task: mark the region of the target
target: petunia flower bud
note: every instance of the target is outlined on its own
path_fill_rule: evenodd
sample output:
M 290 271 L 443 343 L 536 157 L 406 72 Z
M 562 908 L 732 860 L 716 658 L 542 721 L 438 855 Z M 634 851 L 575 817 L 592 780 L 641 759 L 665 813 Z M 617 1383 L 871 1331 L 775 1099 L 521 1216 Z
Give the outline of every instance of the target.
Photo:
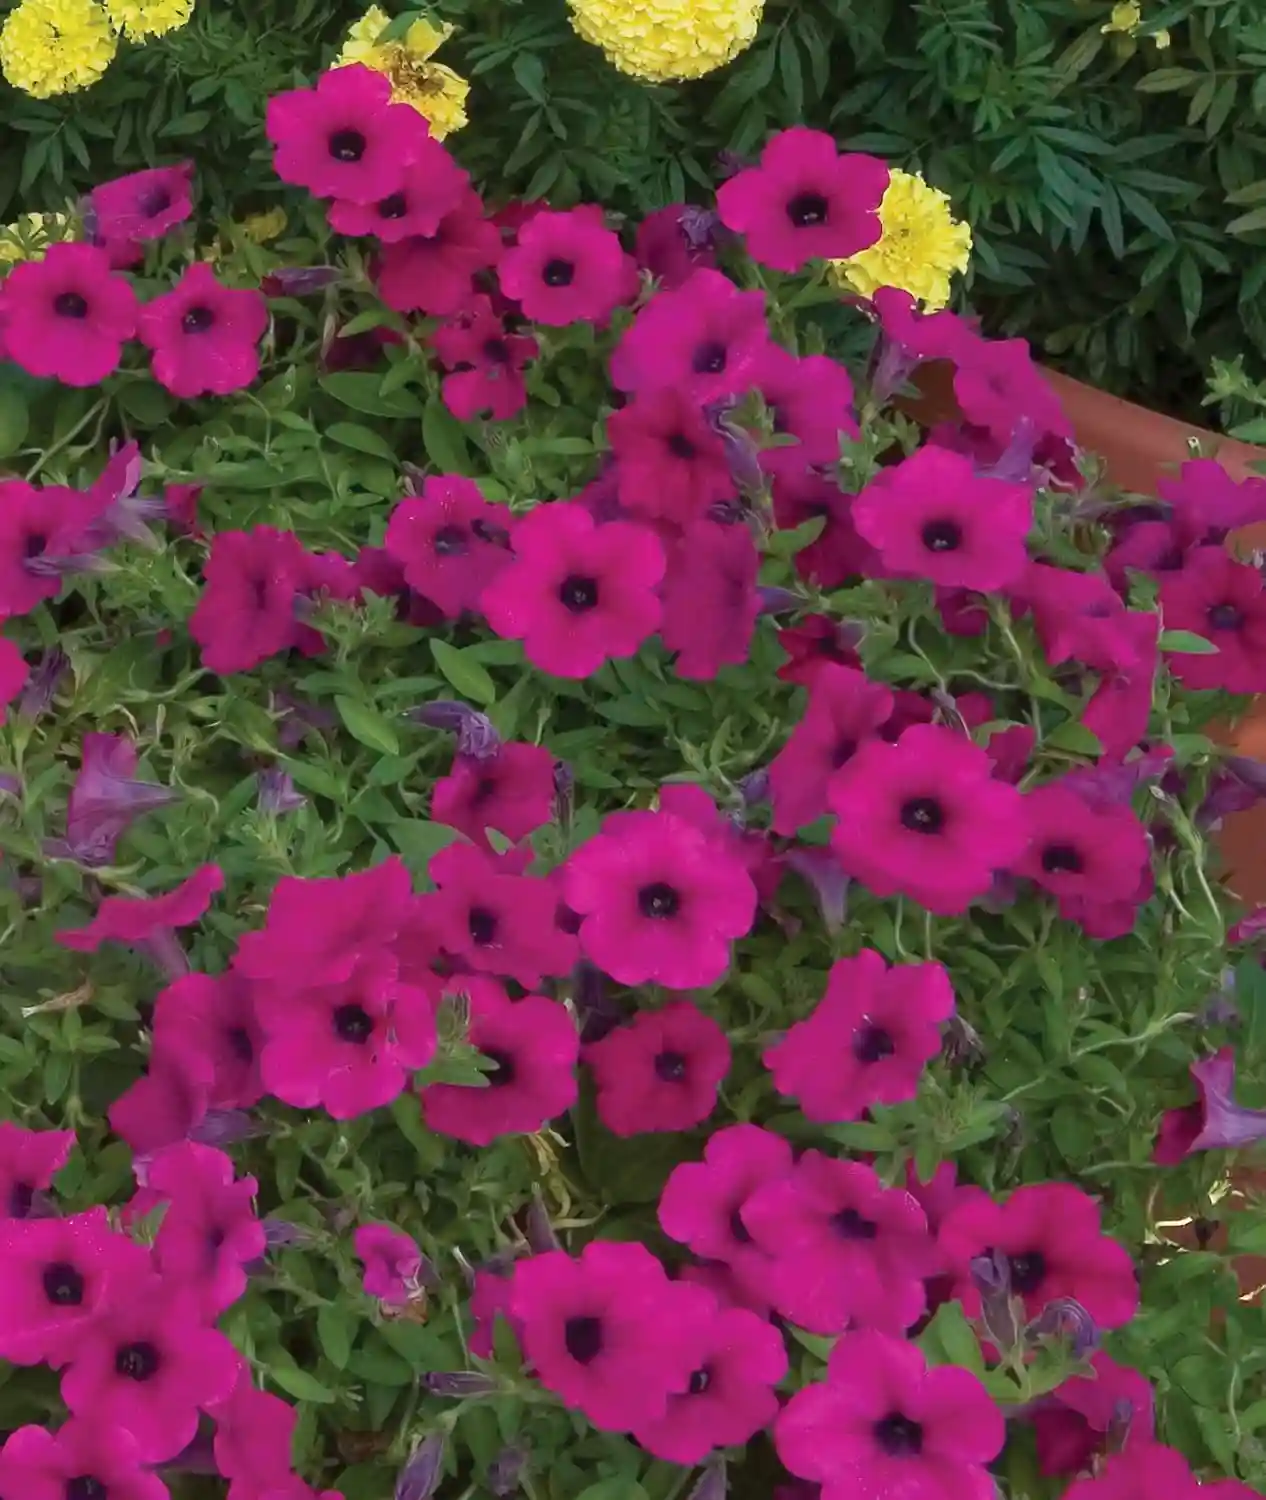
M 429 1500 L 436 1490 L 443 1475 L 446 1440 L 444 1433 L 434 1433 L 427 1437 L 417 1446 L 397 1477 L 394 1494 L 395 1500 Z

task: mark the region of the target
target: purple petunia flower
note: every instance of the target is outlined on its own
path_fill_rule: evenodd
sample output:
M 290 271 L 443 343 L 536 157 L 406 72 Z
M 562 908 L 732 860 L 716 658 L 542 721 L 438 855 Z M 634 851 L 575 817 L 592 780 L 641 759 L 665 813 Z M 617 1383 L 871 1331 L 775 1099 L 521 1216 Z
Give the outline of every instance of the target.
M 90 867 L 106 866 L 113 861 L 117 842 L 134 819 L 176 801 L 176 793 L 167 788 L 134 779 L 138 755 L 134 744 L 120 735 L 90 732 L 83 741 L 81 766 L 68 799 L 65 842 L 57 842 L 56 852 L 68 851 L 69 856 Z

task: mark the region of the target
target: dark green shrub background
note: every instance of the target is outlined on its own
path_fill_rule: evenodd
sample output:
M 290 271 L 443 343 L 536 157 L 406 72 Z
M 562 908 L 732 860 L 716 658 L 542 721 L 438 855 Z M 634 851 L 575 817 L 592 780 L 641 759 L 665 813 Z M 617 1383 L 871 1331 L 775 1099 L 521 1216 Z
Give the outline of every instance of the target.
M 1111 0 L 770 0 L 759 42 L 731 68 L 702 83 L 649 89 L 621 77 L 569 30 L 564 0 L 437 0 L 432 9 L 463 27 L 442 58 L 474 78 L 470 127 L 453 141 L 460 156 L 486 183 L 563 202 L 589 196 L 633 212 L 706 191 L 718 150 L 752 151 L 771 129 L 801 120 L 830 128 L 843 141 L 919 169 L 947 191 L 975 229 L 977 249 L 967 294 L 995 329 L 1024 332 L 1057 361 L 1101 384 L 1195 416 L 1210 358 L 1266 355 L 1266 22 L 1261 0 L 1148 0 L 1145 28 L 1170 27 L 1172 46 L 1103 36 Z M 103 82 L 87 93 L 41 103 L 0 86 L 0 213 L 52 206 L 102 175 L 185 154 L 196 156 L 213 205 L 241 210 L 272 193 L 264 150 L 244 162 L 238 144 L 258 120 L 266 96 L 321 67 L 362 5 L 344 0 L 202 1 L 188 29 L 142 48 L 126 46 Z

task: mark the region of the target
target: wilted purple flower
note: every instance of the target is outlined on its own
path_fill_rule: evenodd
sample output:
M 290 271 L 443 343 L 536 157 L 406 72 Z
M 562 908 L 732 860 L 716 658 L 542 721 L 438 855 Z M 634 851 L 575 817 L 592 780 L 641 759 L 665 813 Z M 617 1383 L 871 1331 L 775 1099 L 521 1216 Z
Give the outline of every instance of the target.
M 283 767 L 275 766 L 257 773 L 257 782 L 259 791 L 258 804 L 261 811 L 272 816 L 277 816 L 297 810 L 306 804 L 307 798 L 297 792 L 290 774 Z
M 780 587 L 763 585 L 758 587 L 758 594 L 760 602 L 760 613 L 775 615 L 786 613 L 801 607 L 805 601 L 793 591 Z
M 532 1252 L 536 1254 L 544 1254 L 561 1249 L 561 1245 L 551 1223 L 538 1187 L 534 1188 L 531 1201 L 526 1214 L 525 1237 Z
M 814 890 L 823 919 L 829 931 L 837 931 L 844 923 L 847 907 L 847 895 L 850 879 L 829 847 L 804 846 L 790 850 L 786 861 Z
M 166 497 L 138 497 L 135 492 L 143 475 L 139 446 L 133 441 L 125 444 L 112 454 L 101 474 L 86 494 L 94 516 L 87 532 L 88 546 L 93 549 L 106 546 L 122 538 L 137 542 L 155 551 L 159 544 L 146 522 L 167 518 Z
M 570 828 L 574 805 L 574 773 L 567 763 L 560 761 L 555 764 L 554 775 L 555 803 L 555 817 L 561 829 L 565 832 Z
M 1099 1331 L 1093 1319 L 1080 1302 L 1070 1297 L 1062 1297 L 1049 1302 L 1038 1317 L 1029 1324 L 1025 1331 L 1026 1338 L 1031 1341 L 1052 1336 L 1069 1340 L 1071 1354 L 1078 1359 L 1086 1358 L 1098 1348 L 1101 1340 Z
M 752 163 L 749 158 L 740 153 L 725 148 L 718 152 L 715 162 L 715 171 L 717 176 L 723 180 L 727 179 L 747 169 Z
M 33 721 L 49 708 L 59 682 L 70 665 L 70 659 L 60 648 L 54 647 L 44 652 L 32 672 L 19 700 L 17 711 L 20 716 Z
M 22 792 L 22 783 L 19 777 L 5 773 L 0 773 L 0 794 L 6 794 L 18 798 Z
M 284 1219 L 269 1216 L 261 1220 L 267 1247 L 271 1249 L 310 1245 L 314 1238 L 313 1231 L 307 1227 Z
M 769 775 L 768 768 L 760 768 L 741 779 L 737 787 L 745 808 L 749 808 L 767 803 L 769 794 Z
M 956 1012 L 944 1025 L 944 1048 L 947 1061 L 956 1066 L 971 1066 L 983 1061 L 986 1054 L 982 1040 L 978 1032 Z
M 499 1389 L 499 1384 L 495 1379 L 482 1373 L 457 1371 L 459 1372 L 429 1372 L 423 1376 L 423 1384 L 428 1391 L 438 1396 L 460 1399 L 491 1394 Z
M 977 467 L 977 472 L 982 476 L 1014 483 L 1030 484 L 1034 463 L 1034 454 L 1039 435 L 1032 419 L 1022 415 L 1017 421 L 1007 445 L 991 465 Z
M 416 1447 L 397 1477 L 394 1500 L 428 1500 L 437 1488 L 443 1473 L 446 1439 L 443 1433 L 434 1433 L 427 1437 Z
M 1210 781 L 1208 789 L 1195 814 L 1195 823 L 1202 829 L 1217 830 L 1227 816 L 1253 807 L 1266 793 L 1266 764 L 1248 757 L 1227 755 L 1221 762 L 1219 768 Z
M 688 1500 L 725 1500 L 728 1490 L 727 1467 L 725 1459 L 715 1453 L 707 1462 L 701 1475 L 689 1493 Z
M 456 733 L 458 754 L 483 762 L 495 756 L 501 744 L 500 737 L 490 719 L 464 703 L 452 700 L 436 700 L 413 711 L 410 716 L 417 722 L 431 727 Z
M 742 495 L 758 494 L 765 483 L 765 476 L 760 464 L 758 448 L 751 434 L 732 419 L 734 402 L 730 400 L 716 403 L 705 410 L 711 426 L 722 439 L 731 476 Z
M 1236 1024 L 1240 1018 L 1236 990 L 1236 978 L 1234 969 L 1228 968 L 1223 971 L 1219 988 L 1207 1000 L 1198 1017 L 1199 1024 L 1205 1028 Z M 1235 941 L 1229 935 L 1227 941 Z
M 698 206 L 688 204 L 683 206 L 679 218 L 679 224 L 682 232 L 693 250 L 703 249 L 714 243 L 720 226 L 720 219 L 715 211 Z
M 1172 761 L 1172 750 L 1167 745 L 1146 750 L 1129 760 L 1111 764 L 1101 763 L 1094 766 L 1078 767 L 1068 771 L 1062 779 L 1064 784 L 1071 786 L 1087 801 L 1099 807 L 1129 806 L 1138 788 L 1163 776 Z
M 265 1127 L 245 1110 L 212 1108 L 189 1131 L 188 1138 L 201 1144 L 218 1147 L 265 1134 Z
M 869 386 L 871 400 L 879 406 L 886 405 L 896 393 L 905 386 L 914 370 L 923 362 L 921 357 L 881 330 L 872 353 Z
M 325 289 L 342 279 L 342 272 L 334 266 L 316 266 L 307 268 L 291 267 L 280 268 L 269 273 L 262 279 L 261 288 L 267 296 L 304 297 Z
M 280 720 L 278 731 L 278 745 L 284 749 L 292 749 L 298 746 L 309 731 L 326 731 L 337 727 L 338 719 L 332 712 L 286 693 L 273 693 L 270 698 L 270 709 Z
M 167 788 L 134 779 L 138 756 L 134 745 L 121 735 L 90 733 L 84 737 L 81 766 L 68 799 L 65 844 L 73 858 L 92 868 L 110 864 L 113 860 L 118 839 L 135 818 L 176 801 L 176 794 Z
M 981 900 L 981 904 L 987 911 L 1000 912 L 1015 904 L 1019 896 L 1019 883 L 1016 877 L 1009 872 L 997 871 L 993 876 L 989 890 Z
M 583 959 L 573 970 L 572 1001 L 580 1022 L 580 1034 L 582 1042 L 588 1044 L 596 1043 L 613 1031 L 621 1018 L 620 1010 L 609 993 L 604 975 L 593 965 Z
M 497 1497 L 508 1497 L 519 1490 L 522 1473 L 529 1456 L 527 1449 L 519 1445 L 510 1445 L 503 1449 L 489 1466 L 486 1481 L 488 1489 Z
M 1152 1157 L 1154 1163 L 1172 1166 L 1197 1151 L 1244 1147 L 1266 1138 L 1266 1110 L 1251 1109 L 1238 1105 L 1234 1100 L 1236 1062 L 1233 1048 L 1224 1047 L 1215 1054 L 1191 1065 L 1190 1071 L 1200 1095 L 1197 1101 L 1181 1108 L 1166 1111 L 1162 1119 Z
M 981 1295 L 982 1323 L 991 1340 L 1005 1353 L 1011 1351 L 1019 1341 L 1025 1322 L 1024 1303 L 1011 1295 L 1011 1273 L 1009 1260 L 1003 1252 L 992 1250 L 973 1258 L 970 1267 L 971 1280 Z

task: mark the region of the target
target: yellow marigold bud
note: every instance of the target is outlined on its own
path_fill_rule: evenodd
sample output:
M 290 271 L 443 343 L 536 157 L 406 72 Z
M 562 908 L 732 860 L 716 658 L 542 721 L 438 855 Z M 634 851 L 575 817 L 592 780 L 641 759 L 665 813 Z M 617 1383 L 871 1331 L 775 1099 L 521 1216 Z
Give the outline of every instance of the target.
M 432 135 L 440 140 L 467 124 L 466 103 L 470 84 L 452 69 L 430 59 L 452 32 L 452 25 L 436 26 L 424 20 L 415 21 L 401 38 L 379 41 L 390 20 L 378 6 L 373 6 L 352 27 L 335 65 L 365 64 L 391 79 L 393 101 L 408 104 L 429 120 Z
M 286 228 L 287 218 L 283 209 L 278 207 L 267 211 L 246 217 L 241 223 L 240 227 L 245 238 L 255 244 L 264 244 L 278 237 Z
M 864 296 L 871 296 L 879 287 L 895 287 L 907 291 L 930 312 L 944 307 L 949 299 L 951 277 L 966 270 L 972 245 L 971 227 L 954 219 L 948 195 L 928 185 L 919 175 L 893 169 L 879 210 L 882 232 L 880 239 L 872 246 L 850 258 L 829 263 L 833 280 Z
M 114 56 L 118 46 L 105 9 L 94 0 L 24 0 L 10 12 L 0 30 L 0 68 L 10 85 L 37 98 L 47 98 L 89 87 L 101 78 Z
M 727 64 L 754 41 L 764 8 L 764 0 L 569 0 L 573 27 L 583 39 L 601 48 L 611 63 L 620 71 L 650 81 L 699 78 Z
M 163 35 L 184 26 L 192 15 L 194 0 L 104 0 L 112 21 L 116 28 L 130 39 L 140 41 Z

